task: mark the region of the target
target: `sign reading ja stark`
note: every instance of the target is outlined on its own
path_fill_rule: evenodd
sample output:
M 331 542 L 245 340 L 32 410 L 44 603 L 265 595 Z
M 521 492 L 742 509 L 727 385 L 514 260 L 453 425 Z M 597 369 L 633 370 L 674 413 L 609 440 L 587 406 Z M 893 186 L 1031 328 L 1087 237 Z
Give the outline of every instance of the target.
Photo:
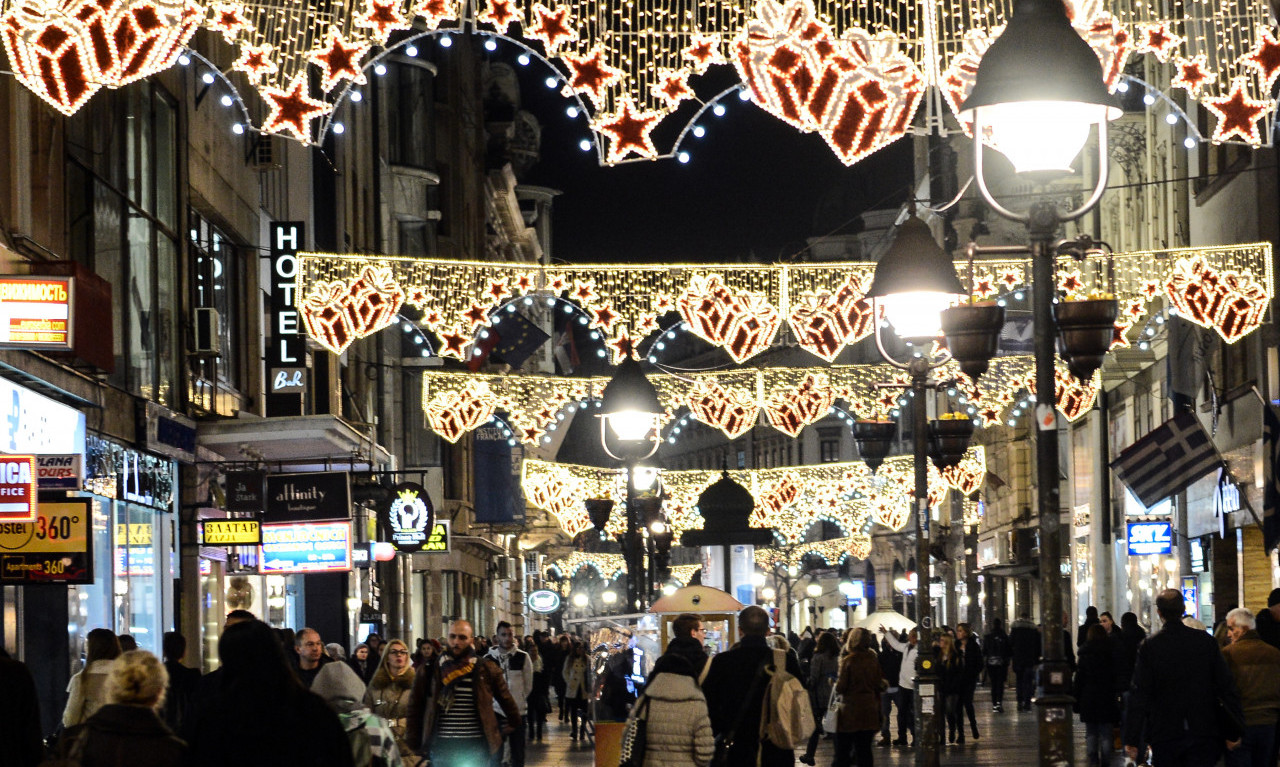
M 259 566 L 260 573 L 299 573 L 344 572 L 352 569 L 351 546 L 351 521 L 262 525 L 262 551 Z

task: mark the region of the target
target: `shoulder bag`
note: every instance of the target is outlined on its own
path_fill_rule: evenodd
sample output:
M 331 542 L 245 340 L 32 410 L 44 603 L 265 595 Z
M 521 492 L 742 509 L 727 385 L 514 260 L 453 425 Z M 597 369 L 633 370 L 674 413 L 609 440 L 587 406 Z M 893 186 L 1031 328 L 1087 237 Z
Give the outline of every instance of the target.
M 761 681 L 767 677 L 766 669 L 770 662 L 766 661 L 760 668 L 742 704 L 731 728 L 725 733 L 715 738 L 715 751 L 709 767 L 729 767 L 729 753 L 733 746 L 736 735 L 745 718 L 746 712 L 760 686 Z
M 833 733 L 837 732 L 838 726 L 838 713 L 843 701 L 842 697 L 833 684 L 827 708 L 821 721 L 821 727 L 823 732 L 828 733 Z
M 647 717 L 649 709 L 650 700 L 647 696 L 643 696 L 643 700 L 637 705 L 635 713 L 628 721 L 622 738 L 620 767 L 642 767 L 644 760 L 647 743 Z

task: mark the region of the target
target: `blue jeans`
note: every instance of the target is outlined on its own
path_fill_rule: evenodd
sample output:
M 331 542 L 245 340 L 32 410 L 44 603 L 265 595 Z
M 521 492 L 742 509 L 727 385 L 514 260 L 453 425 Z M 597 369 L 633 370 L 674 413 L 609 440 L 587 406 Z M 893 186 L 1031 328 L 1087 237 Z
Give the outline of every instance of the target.
M 1096 758 L 1101 765 L 1110 765 L 1111 760 L 1114 749 L 1113 732 L 1114 723 L 1106 722 L 1086 723 L 1086 750 L 1088 760 L 1092 763 Z
M 1236 749 L 1226 752 L 1225 759 L 1225 767 L 1267 767 L 1274 739 L 1274 726 L 1269 725 L 1246 726 L 1240 744 Z

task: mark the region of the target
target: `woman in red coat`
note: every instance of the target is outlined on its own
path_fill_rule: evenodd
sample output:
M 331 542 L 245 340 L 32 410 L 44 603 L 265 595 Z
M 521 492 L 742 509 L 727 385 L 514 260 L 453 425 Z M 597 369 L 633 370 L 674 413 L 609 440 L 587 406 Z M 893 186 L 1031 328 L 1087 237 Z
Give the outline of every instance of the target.
M 873 635 L 863 628 L 855 628 L 850 631 L 839 666 L 836 689 L 842 700 L 837 719 L 836 748 L 834 767 L 848 767 L 855 762 L 860 767 L 872 767 L 872 743 L 874 736 L 880 729 L 880 695 L 886 687 L 878 659 L 873 649 Z

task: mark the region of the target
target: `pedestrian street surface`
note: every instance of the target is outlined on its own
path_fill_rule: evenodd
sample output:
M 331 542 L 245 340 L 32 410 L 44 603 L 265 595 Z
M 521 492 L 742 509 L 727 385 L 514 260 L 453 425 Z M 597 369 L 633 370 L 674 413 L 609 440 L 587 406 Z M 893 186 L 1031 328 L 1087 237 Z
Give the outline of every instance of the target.
M 1005 694 L 1006 710 L 1001 715 L 991 712 L 989 692 L 980 687 L 974 699 L 980 736 L 975 742 L 966 726 L 966 743 L 962 746 L 942 746 L 940 765 L 960 765 L 972 767 L 1011 767 L 1038 764 L 1038 733 L 1035 711 L 1017 712 L 1012 686 Z M 589 740 L 585 742 L 570 740 L 569 725 L 557 723 L 557 714 L 553 711 L 549 716 L 543 742 L 528 744 L 527 767 L 594 767 L 593 748 Z M 915 763 L 913 749 L 876 746 L 873 753 L 875 767 L 906 767 Z M 1085 752 L 1085 729 L 1076 716 L 1074 764 L 1089 765 Z M 819 746 L 815 759 L 817 767 L 831 767 L 833 760 L 833 743 L 824 739 Z M 1119 767 L 1123 764 L 1123 755 L 1117 752 L 1113 757 L 1112 766 Z M 895 708 L 891 717 L 894 738 L 896 734 L 897 712 Z M 796 767 L 803 767 L 797 759 Z

